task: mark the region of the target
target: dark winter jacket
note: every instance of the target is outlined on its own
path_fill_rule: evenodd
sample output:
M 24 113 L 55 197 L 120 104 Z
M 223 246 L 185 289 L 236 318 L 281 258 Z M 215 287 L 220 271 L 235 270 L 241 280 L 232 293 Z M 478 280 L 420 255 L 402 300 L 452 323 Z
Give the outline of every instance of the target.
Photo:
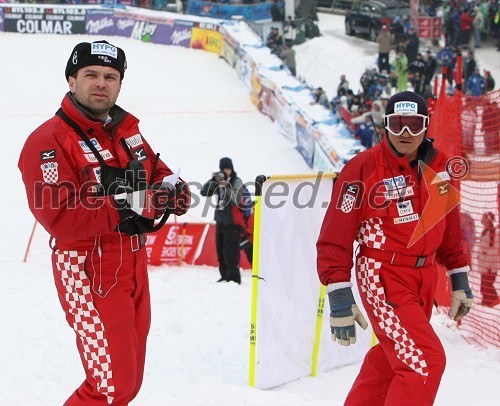
M 237 205 L 235 206 L 241 205 L 243 197 L 243 182 L 237 175 L 235 171 L 232 177 L 226 181 L 218 182 L 213 178 L 206 182 L 203 186 L 200 193 L 202 196 L 209 197 L 215 194 L 217 197 L 217 203 L 216 203 L 214 219 L 217 224 L 230 225 L 234 224 L 234 220 L 232 212 L 232 206 Z M 225 187 L 222 185 L 226 184 Z

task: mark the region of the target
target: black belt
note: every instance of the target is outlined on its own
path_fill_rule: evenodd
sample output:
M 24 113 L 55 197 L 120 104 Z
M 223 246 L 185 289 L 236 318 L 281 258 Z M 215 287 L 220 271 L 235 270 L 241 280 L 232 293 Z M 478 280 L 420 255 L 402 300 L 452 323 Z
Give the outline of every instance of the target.
M 145 246 L 147 238 L 145 234 L 134 234 L 130 236 L 130 241 L 131 251 L 134 252 Z
M 433 254 L 426 256 L 413 256 L 405 255 L 395 252 L 377 249 L 361 245 L 359 256 L 364 256 L 375 259 L 375 260 L 395 265 L 411 267 L 421 267 L 428 266 L 433 264 L 435 260 L 435 251 Z

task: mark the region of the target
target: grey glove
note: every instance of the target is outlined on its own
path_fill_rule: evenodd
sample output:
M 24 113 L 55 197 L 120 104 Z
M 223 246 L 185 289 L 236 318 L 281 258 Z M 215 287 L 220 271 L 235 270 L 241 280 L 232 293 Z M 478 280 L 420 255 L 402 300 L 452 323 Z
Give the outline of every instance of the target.
M 354 321 L 356 321 L 361 328 L 366 329 L 369 325 L 355 303 L 351 287 L 334 290 L 328 294 L 330 306 L 330 322 L 332 338 L 335 342 L 337 340 L 340 345 L 348 346 L 356 342 L 356 333 Z
M 452 300 L 448 315 L 456 321 L 458 321 L 469 312 L 472 307 L 473 301 L 473 295 L 469 286 L 468 277 L 467 272 L 459 272 L 450 275 L 450 278 L 452 286 Z

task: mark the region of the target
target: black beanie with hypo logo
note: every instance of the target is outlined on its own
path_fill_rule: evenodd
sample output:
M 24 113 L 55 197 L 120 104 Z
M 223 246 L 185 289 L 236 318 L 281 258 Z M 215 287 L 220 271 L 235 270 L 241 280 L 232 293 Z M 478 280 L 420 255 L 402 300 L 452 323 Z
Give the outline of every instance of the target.
M 127 67 L 126 57 L 124 52 L 122 49 L 110 44 L 106 41 L 102 40 L 91 43 L 83 42 L 76 45 L 71 54 L 68 60 L 65 71 L 66 81 L 72 75 L 80 69 L 84 67 L 93 65 L 108 66 L 119 71 L 121 80 L 123 80 L 124 74 Z
M 428 116 L 428 110 L 427 105 L 424 99 L 416 93 L 409 91 L 405 91 L 398 93 L 394 94 L 388 101 L 386 106 L 385 115 L 394 114 L 400 114 L 404 115 L 419 114 L 423 115 Z

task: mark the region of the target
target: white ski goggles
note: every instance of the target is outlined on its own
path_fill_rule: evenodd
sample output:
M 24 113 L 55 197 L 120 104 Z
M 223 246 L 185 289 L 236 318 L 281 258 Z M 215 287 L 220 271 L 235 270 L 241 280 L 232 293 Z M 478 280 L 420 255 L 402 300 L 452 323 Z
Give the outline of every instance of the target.
M 386 130 L 390 132 L 396 136 L 400 136 L 406 129 L 411 136 L 418 136 L 427 130 L 428 126 L 429 120 L 428 116 L 420 114 L 404 115 L 396 113 L 393 114 L 385 115 L 385 126 Z

